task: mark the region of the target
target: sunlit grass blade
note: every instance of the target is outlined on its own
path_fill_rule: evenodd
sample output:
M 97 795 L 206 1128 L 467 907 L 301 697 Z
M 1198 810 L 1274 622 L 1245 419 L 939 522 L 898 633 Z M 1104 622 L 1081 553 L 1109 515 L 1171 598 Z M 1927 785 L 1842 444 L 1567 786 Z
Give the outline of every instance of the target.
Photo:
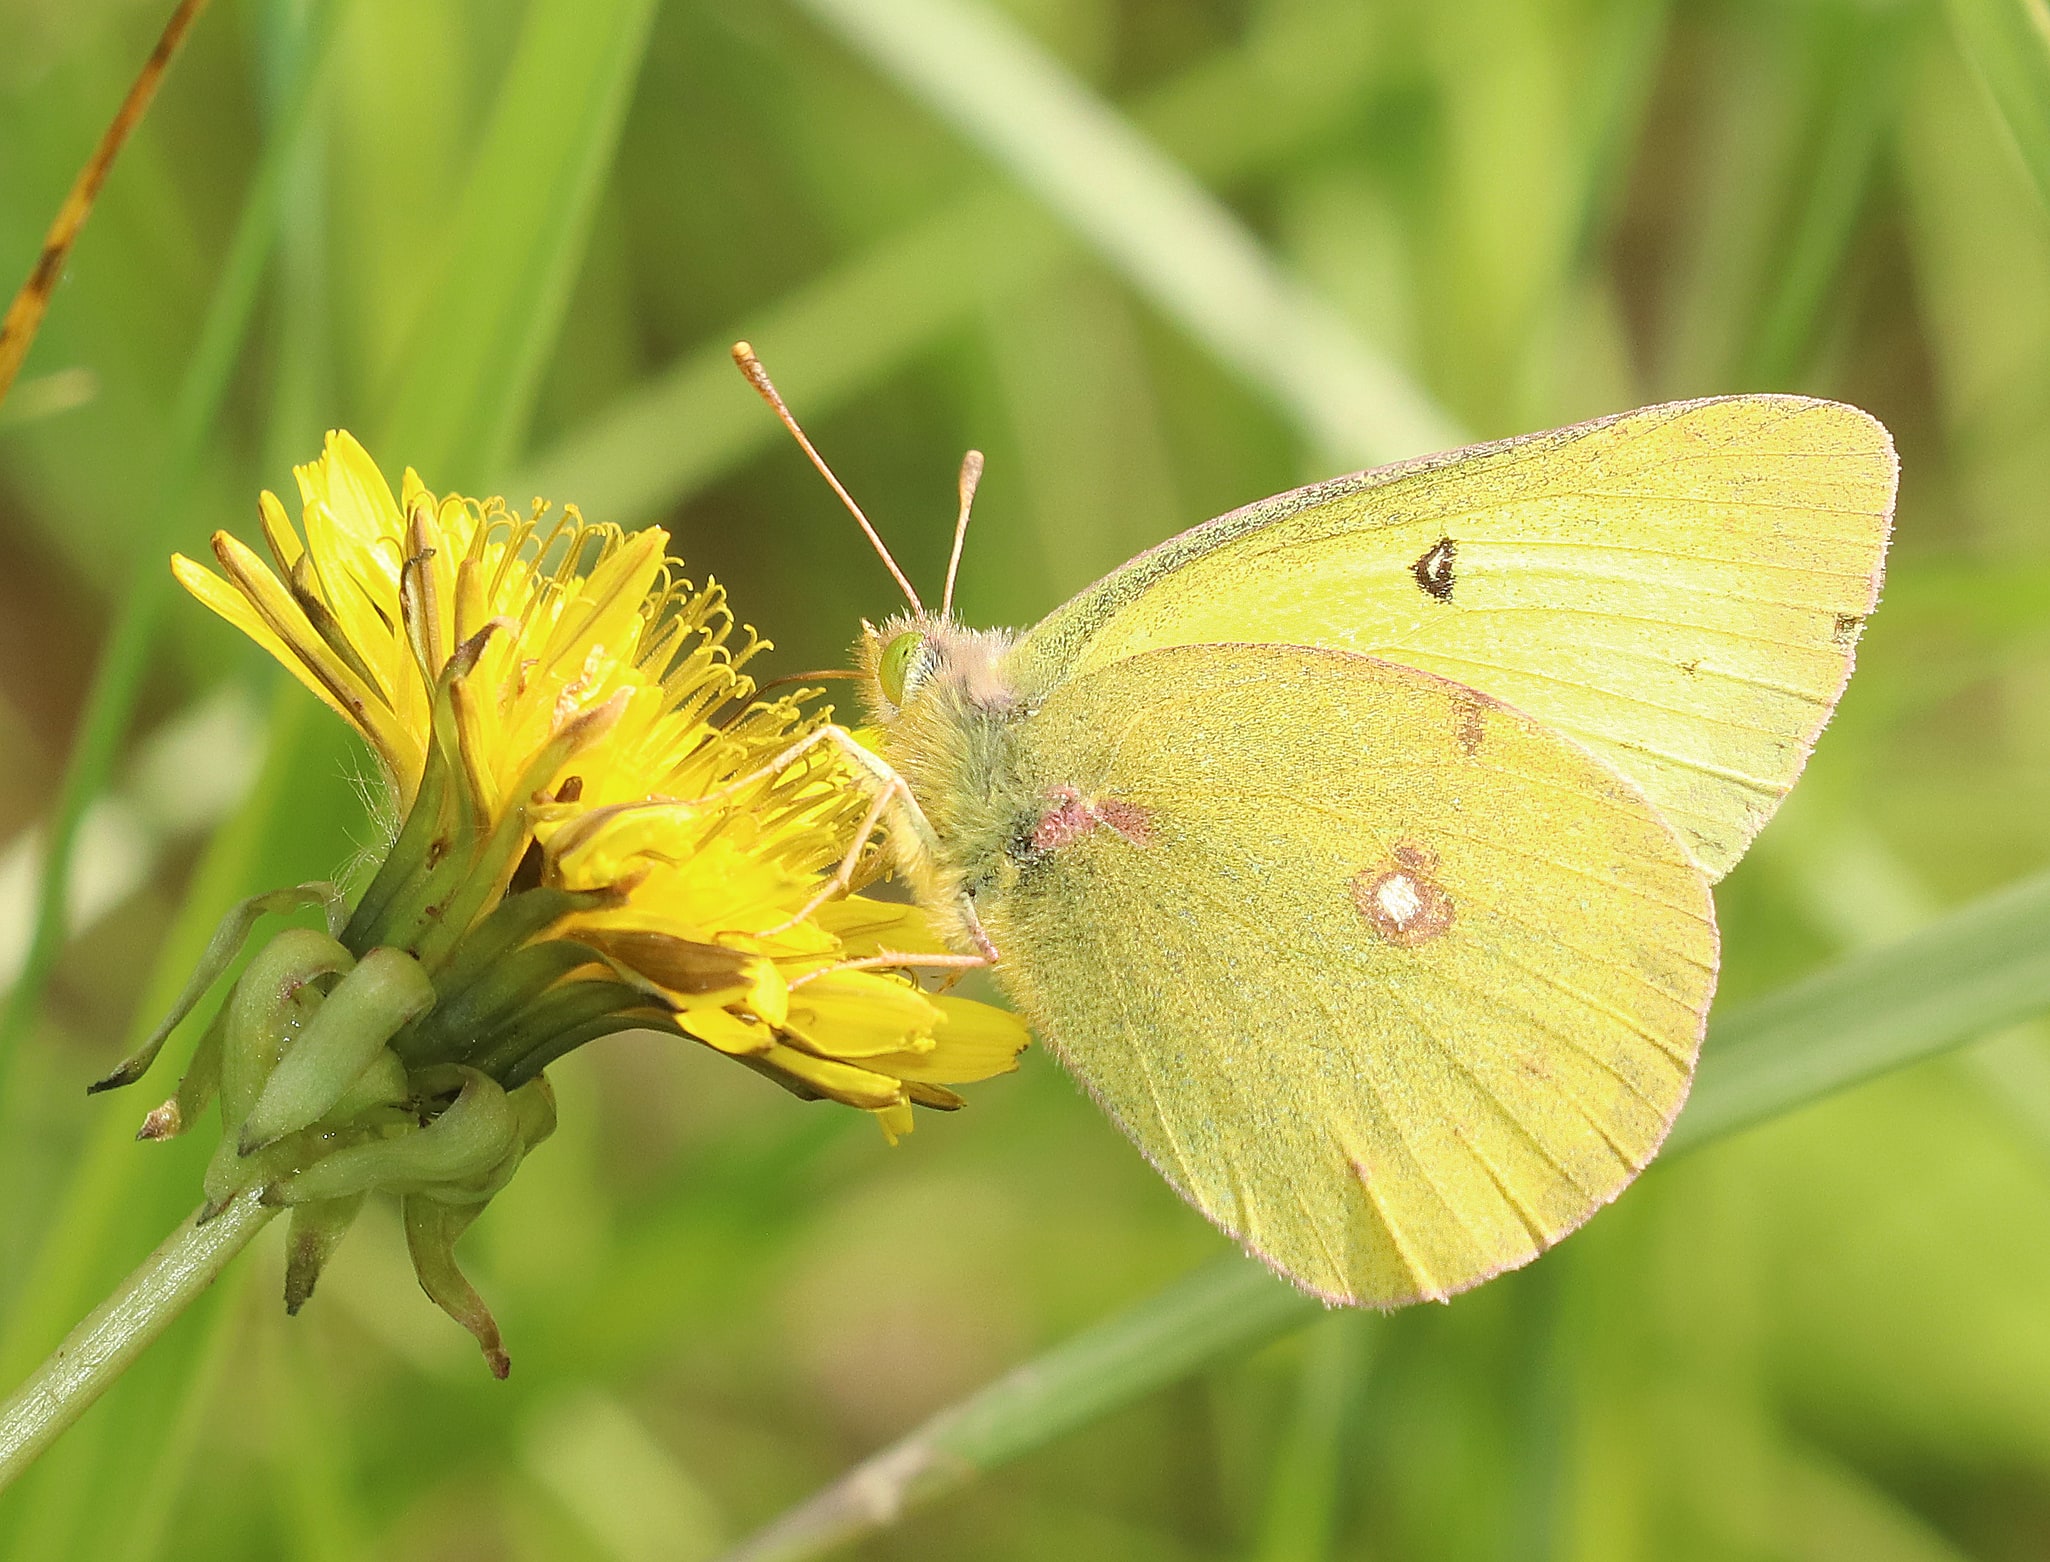
M 158 41 L 53 220 L 32 271 L 0 319 L 0 402 L 4 400 L 31 346 L 72 249 L 90 215 L 98 194 L 128 138 L 146 113 L 187 34 L 204 11 L 209 0 L 180 0 Z
M 940 1414 L 726 1555 L 722 1562 L 796 1562 L 895 1521 L 903 1512 L 1224 1357 L 1248 1351 L 1319 1314 L 1319 1304 L 1283 1284 L 1253 1261 L 1235 1256 L 1212 1265 L 1029 1362 Z
M 87 404 L 99 393 L 99 379 L 90 369 L 71 367 L 36 376 L 13 387 L 4 405 L 0 405 L 0 431 L 33 423 L 45 418 L 58 416 Z
M 491 138 L 474 171 L 465 213 L 472 227 L 455 229 L 454 262 L 472 266 L 467 281 L 493 308 L 451 321 L 431 314 L 404 393 L 431 386 L 445 396 L 451 383 L 469 386 L 477 407 L 435 408 L 448 415 L 430 431 L 450 465 L 481 464 L 513 440 L 526 407 L 516 382 L 527 365 L 527 387 L 554 338 L 597 185 L 609 166 L 612 147 L 645 40 L 648 5 L 622 4 L 582 80 L 583 96 L 551 95 L 551 114 L 531 117 L 548 128 L 545 137 L 508 131 Z M 137 1175 L 125 1123 L 93 1136 L 72 1190 L 73 1212 L 83 1218 L 60 1224 L 9 1324 L 8 1357 L 31 1355 L 58 1318 L 71 1314 L 83 1270 L 100 1268 L 121 1189 Z M 560 66 L 564 28 L 585 35 L 594 25 L 589 8 L 544 5 L 529 13 L 524 55 L 535 70 Z M 508 220 L 505 207 L 515 191 L 526 197 L 511 217 L 547 228 L 551 245 L 505 248 L 494 268 L 487 240 Z M 536 86 L 513 71 L 504 88 L 508 105 L 530 112 Z M 217 912 L 214 880 L 204 876 L 192 899 L 201 916 Z M 234 361 L 239 328 L 208 367 L 218 379 Z M 295 138 L 281 130 L 275 146 L 289 150 Z M 559 177 L 535 181 L 535 169 L 557 169 Z M 554 257 L 547 267 L 531 263 L 537 250 Z M 286 93 L 287 104 L 304 104 L 306 93 Z
M 481 296 L 501 304 L 487 319 L 470 316 L 453 326 L 432 315 L 411 377 L 446 394 L 450 380 L 469 386 L 469 404 L 450 405 L 439 433 L 451 463 L 480 461 L 480 451 L 502 448 L 515 434 L 526 405 L 505 377 L 538 365 L 552 340 L 596 186 L 609 166 L 615 133 L 646 35 L 647 5 L 622 6 L 607 48 L 589 51 L 606 66 L 585 72 L 583 97 L 553 95 L 548 144 L 523 133 L 503 133 L 490 142 L 474 173 L 476 216 L 490 231 L 492 206 L 540 167 L 569 171 L 540 183 L 541 195 L 518 214 L 549 229 L 551 266 L 531 265 L 534 249 L 514 247 L 493 274 L 476 254 L 456 258 L 477 263 L 468 279 Z M 95 1134 L 71 1194 L 75 1219 L 59 1225 L 9 1323 L 7 1355 L 30 1355 L 54 1318 L 72 1313 L 83 1269 L 99 1269 L 121 1187 L 138 1176 L 125 1122 L 109 1116 L 107 1133 Z M 235 256 L 246 256 L 246 274 L 231 272 L 236 302 L 253 292 L 273 226 L 275 169 L 288 162 L 311 99 L 302 84 L 282 96 L 292 108 L 250 203 L 250 240 L 236 244 Z M 225 325 L 209 320 L 195 374 L 210 409 L 238 354 L 247 303 Z M 582 34 L 591 24 L 587 8 L 542 7 L 529 14 L 529 54 L 550 67 L 561 62 L 563 28 Z M 529 112 L 536 84 L 514 73 L 506 85 L 508 101 Z M 212 877 L 202 877 L 194 902 L 207 915 Z M 204 421 L 194 418 L 190 442 L 197 446 Z M 149 581 L 162 575 L 151 557 Z
M 1804 809 L 1804 829 L 1782 837 L 1767 858 L 1813 925 L 1848 949 L 1863 948 L 1906 935 L 1937 918 L 1935 899 L 1912 869 L 1869 822 L 1852 816 L 1816 821 L 1817 808 Z M 1991 1103 L 2043 1150 L 2050 1151 L 2050 1030 L 2037 1020 L 2000 1031 L 1962 1053 L 1958 1061 L 1982 1084 Z
M 502 478 L 528 414 L 588 236 L 591 213 L 607 176 L 645 47 L 654 0 L 542 0 L 530 8 L 440 261 L 440 274 L 379 424 L 379 443 L 403 447 L 402 460 L 423 472 L 440 489 L 483 486 Z
M 1747 346 L 1737 366 L 1737 385 L 1762 389 L 1793 388 L 1811 350 L 1833 288 L 1837 285 L 1898 113 L 1906 42 L 1913 34 L 1901 14 L 1854 15 L 1828 87 L 1825 121 L 1793 206 L 1791 230 L 1765 284 Z
M 1668 1141 L 1667 1155 L 1690 1149 L 2050 1008 L 2050 874 L 2031 878 L 1954 912 L 1909 938 L 1854 956 L 1713 1024 L 1691 1100 Z M 904 1512 L 1187 1375 L 1253 1348 L 1318 1315 L 1320 1307 L 1249 1261 L 1234 1257 L 1199 1271 L 1006 1375 L 872 1457 L 730 1553 L 724 1562 L 797 1562 L 897 1520 Z
M 783 436 L 738 386 L 727 349 L 737 336 L 761 346 L 812 419 L 879 381 L 998 299 L 1022 291 L 1077 255 L 1077 242 L 1034 201 L 1006 190 L 965 197 L 905 228 L 770 306 L 756 310 L 546 448 L 508 486 L 508 492 L 575 495 L 587 512 L 627 526 L 645 522 Z M 1210 179 L 1235 180 L 1270 165 L 1338 122 L 1357 102 L 1371 59 L 1342 7 L 1304 8 L 1266 30 L 1256 48 L 1229 49 L 1143 98 L 1136 112 L 1142 126 L 1188 168 Z
M 1690 396 L 1720 392 L 1794 388 L 1816 345 L 1827 309 L 1842 296 L 1840 279 L 1898 113 L 1909 48 L 1924 35 L 1904 14 L 1835 8 L 1758 12 L 1720 44 L 1721 63 L 1697 108 L 1711 149 L 1699 167 L 1680 171 L 1687 193 L 1677 218 L 1694 238 L 1675 259 L 1657 365 L 1659 395 Z
M 543 453 L 509 485 L 510 492 L 572 494 L 588 513 L 629 525 L 648 519 L 783 435 L 737 378 L 729 348 L 737 335 L 754 339 L 811 419 L 867 386 L 966 316 L 985 298 L 1047 270 L 1066 247 L 1058 234 L 1016 198 L 994 195 L 975 198 L 890 238 L 707 344 Z
M 163 471 L 150 496 L 148 516 L 135 532 L 137 553 L 116 622 L 99 660 L 53 817 L 43 863 L 33 939 L 26 962 L 0 1014 L 0 1097 L 5 1095 L 6 1070 L 35 1014 L 65 936 L 72 855 L 87 808 L 103 788 L 135 706 L 163 608 L 173 588 L 166 560 L 205 442 L 214 428 L 242 349 L 279 224 L 286 175 L 293 165 L 300 141 L 315 118 L 337 0 L 324 0 L 310 34 L 320 42 L 306 51 L 297 80 L 251 182 L 173 411 Z
M 1000 13 L 958 0 L 801 0 L 804 5 L 1011 172 L 1218 360 L 1274 400 L 1327 461 L 1356 464 L 1396 459 L 1460 443 L 1456 425 L 1403 371 L 1367 347 L 1339 314 L 1288 272 L 1231 213 L 1190 175 Z
M 523 1459 L 536 1484 L 551 1493 L 608 1557 L 668 1562 L 700 1562 L 717 1551 L 721 1536 L 716 1503 L 669 1454 L 631 1410 L 616 1397 L 585 1387 L 543 1403 L 530 1415 L 521 1440 Z
M 2043 200 L 2050 204 L 2050 5 L 2043 0 L 1947 0 L 1946 9 L 1960 48 L 1978 76 Z
M 1974 902 L 1899 941 L 1858 953 L 1712 1024 L 1691 1099 L 1668 1140 L 1668 1153 L 1684 1150 L 1783 1113 L 1883 1072 L 2010 1025 L 2050 1009 L 2050 876 L 2038 875 Z
M 269 1426 L 268 1447 L 271 1476 L 293 1533 L 300 1537 L 304 1562 L 353 1562 L 373 1553 L 354 1439 L 337 1431 L 348 1424 L 338 1401 L 335 1364 L 319 1357 L 317 1345 L 275 1312 L 267 1317 L 270 1369 L 262 1375 Z M 275 1298 L 267 1294 L 259 1298 L 259 1306 L 275 1307 Z M 262 1289 L 268 1294 L 272 1275 L 262 1274 Z

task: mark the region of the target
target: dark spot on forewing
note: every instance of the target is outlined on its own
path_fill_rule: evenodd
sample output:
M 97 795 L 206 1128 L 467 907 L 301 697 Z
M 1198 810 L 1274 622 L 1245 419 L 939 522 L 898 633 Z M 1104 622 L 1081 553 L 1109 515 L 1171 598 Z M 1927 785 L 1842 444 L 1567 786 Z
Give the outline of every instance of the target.
M 1411 571 L 1419 587 L 1428 595 L 1440 601 L 1450 601 L 1453 596 L 1457 543 L 1449 537 L 1442 537 L 1412 564 Z
M 1835 617 L 1831 638 L 1834 644 L 1847 648 L 1855 645 L 1861 632 L 1864 621 L 1864 615 L 1839 613 Z

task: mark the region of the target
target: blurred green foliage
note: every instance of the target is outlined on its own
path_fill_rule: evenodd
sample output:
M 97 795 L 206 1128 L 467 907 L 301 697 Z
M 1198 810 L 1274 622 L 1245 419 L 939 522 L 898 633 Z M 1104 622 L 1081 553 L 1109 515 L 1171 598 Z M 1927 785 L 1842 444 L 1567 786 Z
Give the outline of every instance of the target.
M 1722 890 L 1728 998 L 1749 998 L 2041 863 L 2050 845 L 2050 252 L 2041 35 L 2022 0 L 1199 0 L 1009 0 L 1009 19 L 1212 198 L 1210 242 L 1119 249 L 1107 147 L 1022 140 L 984 58 L 891 61 L 824 0 L 218 0 L 109 187 L 0 428 L 0 837 L 46 819 L 102 642 L 170 542 L 194 552 L 341 424 L 436 486 L 542 492 L 627 524 L 659 520 L 776 643 L 775 672 L 836 664 L 859 616 L 890 610 L 887 577 L 724 359 L 746 334 L 921 584 L 943 562 L 959 451 L 990 456 L 961 596 L 969 620 L 1025 623 L 1129 553 L 1205 516 L 1332 470 L 1313 390 L 1384 358 L 1449 427 L 1505 435 L 1669 397 L 1778 388 L 1852 399 L 1894 428 L 1905 475 L 1891 583 L 1842 712 L 1785 815 Z M 65 1557 L 700 1559 L 996 1372 L 1224 1251 L 1041 1054 L 891 1151 L 857 1114 L 797 1103 L 716 1057 L 648 1039 L 607 1042 L 557 1069 L 564 1124 L 469 1239 L 517 1367 L 501 1386 L 412 1284 L 393 1222 L 365 1223 L 301 1318 L 283 1319 L 270 1249 L 246 1263 L 0 1504 L 0 1554 Z M 869 1556 L 993 1558 L 2023 1559 L 2050 1546 L 2050 1060 L 2021 1032 L 1909 1070 L 1660 1168 L 1552 1257 L 1443 1308 L 1325 1324 L 1102 1420 L 869 1545 Z M 141 662 L 136 745 L 228 682 L 269 721 L 262 776 L 205 844 L 161 817 L 149 869 L 71 942 L 0 1100 L 0 1370 L 12 1381 L 192 1203 L 204 1145 L 128 1143 L 142 1101 L 83 1098 L 238 895 L 338 869 L 369 842 L 350 739 L 204 614 L 174 607 Z M 0 279 L 25 274 L 44 226 L 163 18 L 141 0 L 8 0 L 0 9 Z M 1258 274 L 1352 345 L 1345 374 L 1288 338 L 1253 362 L 1190 299 L 1225 232 L 1254 236 Z M 268 226 L 272 257 L 219 411 L 187 452 L 178 408 L 239 227 Z M 1399 438 L 1361 394 L 1359 453 Z M 263 206 L 265 159 L 290 170 Z

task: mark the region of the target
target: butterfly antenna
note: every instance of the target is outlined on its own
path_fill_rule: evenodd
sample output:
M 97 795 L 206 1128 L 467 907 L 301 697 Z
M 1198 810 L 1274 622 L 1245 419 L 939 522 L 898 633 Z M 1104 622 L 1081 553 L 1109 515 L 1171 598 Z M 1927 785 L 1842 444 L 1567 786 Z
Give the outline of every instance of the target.
M 916 613 L 924 613 L 922 602 L 915 590 L 866 516 L 818 452 L 793 416 L 749 343 L 742 341 L 734 344 L 730 352 L 736 364 L 794 438 L 858 524 Z
M 973 502 L 984 468 L 984 458 L 981 452 L 971 449 L 964 455 L 958 478 L 959 511 L 944 586 L 941 619 L 952 619 L 951 605 Z

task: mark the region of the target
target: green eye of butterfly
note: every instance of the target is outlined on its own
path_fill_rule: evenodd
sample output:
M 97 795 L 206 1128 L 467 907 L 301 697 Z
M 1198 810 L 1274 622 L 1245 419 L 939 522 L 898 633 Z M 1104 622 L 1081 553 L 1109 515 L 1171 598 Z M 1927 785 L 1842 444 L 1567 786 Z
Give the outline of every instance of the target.
M 902 704 L 908 685 L 913 682 L 911 674 L 925 640 L 923 635 L 914 631 L 907 631 L 894 637 L 885 648 L 879 661 L 877 675 L 882 691 L 892 704 Z

